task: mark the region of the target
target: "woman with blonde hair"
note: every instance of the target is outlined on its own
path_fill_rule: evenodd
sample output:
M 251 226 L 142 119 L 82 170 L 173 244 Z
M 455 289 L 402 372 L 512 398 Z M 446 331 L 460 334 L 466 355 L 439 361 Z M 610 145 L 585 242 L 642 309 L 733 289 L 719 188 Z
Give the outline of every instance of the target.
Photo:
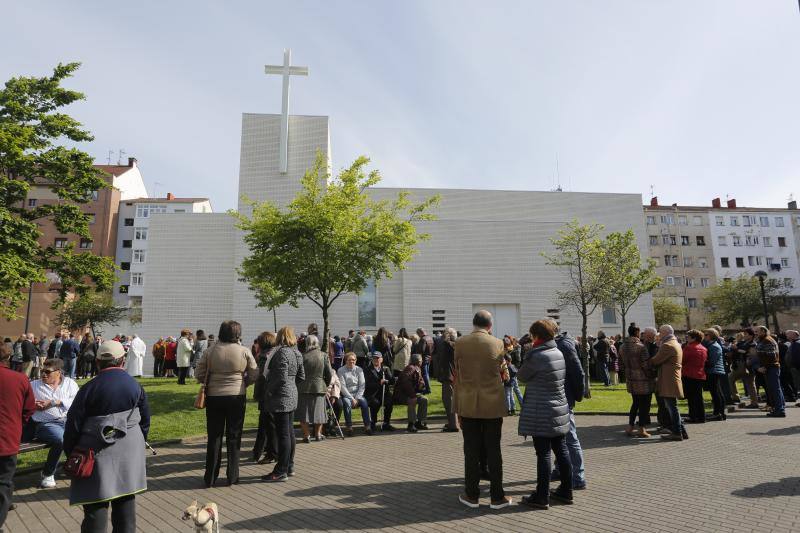
M 270 358 L 265 386 L 264 399 L 266 407 L 273 416 L 275 423 L 277 451 L 277 460 L 272 473 L 262 476 L 261 480 L 269 482 L 282 482 L 294 475 L 294 459 L 296 443 L 293 424 L 294 412 L 297 408 L 298 400 L 297 383 L 304 381 L 305 375 L 302 356 L 297 348 L 297 341 L 293 328 L 289 326 L 285 326 L 278 331 L 276 338 L 277 349 Z

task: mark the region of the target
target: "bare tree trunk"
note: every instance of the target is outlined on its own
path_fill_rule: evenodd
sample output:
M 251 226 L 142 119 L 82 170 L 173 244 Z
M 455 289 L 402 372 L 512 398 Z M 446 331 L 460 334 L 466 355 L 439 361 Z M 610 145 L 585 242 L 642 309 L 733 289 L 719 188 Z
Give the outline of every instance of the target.
M 584 306 L 581 311 L 582 318 L 581 341 L 581 354 L 580 352 L 581 361 L 584 371 L 584 387 L 585 391 L 584 396 L 587 398 L 591 398 L 591 391 L 589 365 L 589 346 L 587 334 L 588 334 L 588 319 L 586 306 Z
M 327 298 L 323 297 L 322 302 L 323 326 L 323 339 L 320 339 L 320 348 L 329 358 L 329 348 L 330 350 L 329 341 L 330 334 L 329 329 L 329 315 L 328 310 L 329 304 Z

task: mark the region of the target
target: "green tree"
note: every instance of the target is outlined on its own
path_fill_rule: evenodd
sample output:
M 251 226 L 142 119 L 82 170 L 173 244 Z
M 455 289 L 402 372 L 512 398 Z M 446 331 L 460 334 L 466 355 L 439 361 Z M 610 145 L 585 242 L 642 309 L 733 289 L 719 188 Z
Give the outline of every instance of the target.
M 359 293 L 369 281 L 392 277 L 393 272 L 404 269 L 415 254 L 417 243 L 429 236 L 418 232 L 414 223 L 436 219 L 429 211 L 439 202 L 438 195 L 414 204 L 403 191 L 392 201 L 372 199 L 367 189 L 381 180 L 378 170 L 367 171 L 368 158 L 360 157 L 334 179 L 329 175 L 326 158 L 319 152 L 314 166 L 306 172 L 301 181 L 302 189 L 286 209 L 282 209 L 269 201 L 254 206 L 251 218 L 234 212 L 251 254 L 243 260 L 239 270 L 240 276 L 255 293 L 259 306 L 272 309 L 286 303 L 297 307 L 299 299 L 307 298 L 321 309 L 324 326 L 324 340 L 329 337 L 329 309 L 343 293 Z
M 622 336 L 626 337 L 626 318 L 629 311 L 642 295 L 650 292 L 660 284 L 661 278 L 655 274 L 655 261 L 649 258 L 643 262 L 635 236 L 631 229 L 623 233 L 617 231 L 608 235 L 602 245 L 607 259 L 604 266 L 603 273 L 606 290 L 606 304 L 615 307 L 620 313 L 622 321 Z
M 555 252 L 541 252 L 547 264 L 561 268 L 566 272 L 567 278 L 562 289 L 556 290 L 556 300 L 558 307 L 573 307 L 582 317 L 580 352 L 585 373 L 587 397 L 591 397 L 589 387 L 587 326 L 588 318 L 606 298 L 605 294 L 606 286 L 603 272 L 605 253 L 599 236 L 603 226 L 597 224 L 581 225 L 577 220 L 573 220 L 560 229 L 557 236 L 551 239 Z
M 111 293 L 102 293 L 88 292 L 79 297 L 64 303 L 57 318 L 60 324 L 72 331 L 89 327 L 95 337 L 101 332 L 100 326 L 104 324 L 117 326 L 120 321 L 128 316 L 129 309 L 125 307 L 118 307 L 114 305 Z
M 93 140 L 91 134 L 78 122 L 59 109 L 85 97 L 81 93 L 62 88 L 60 83 L 80 67 L 77 62 L 65 65 L 59 64 L 50 77 L 18 77 L 10 79 L 0 91 L 0 318 L 13 319 L 26 295 L 22 292 L 35 282 L 46 282 L 46 272 L 54 272 L 60 279 L 59 302 L 63 302 L 69 292 L 85 293 L 91 286 L 101 290 L 110 290 L 115 279 L 113 260 L 88 253 L 75 253 L 74 244 L 60 250 L 51 245 L 44 246 L 38 242 L 41 235 L 38 224 L 52 223 L 60 233 L 89 237 L 88 216 L 81 211 L 80 205 L 92 201 L 92 192 L 108 186 L 96 169 L 90 156 L 77 148 L 62 146 L 63 141 L 71 144 Z M 33 185 L 47 188 L 59 198 L 58 202 L 28 207 L 25 201 Z
M 685 316 L 687 312 L 686 307 L 677 303 L 673 298 L 666 296 L 654 296 L 653 301 L 653 305 L 656 327 L 667 324 L 672 324 L 680 318 Z
M 703 304 L 709 313 L 710 320 L 725 325 L 731 324 L 750 323 L 754 321 L 760 321 L 764 319 L 764 311 L 759 282 L 757 278 L 744 275 L 737 278 L 724 281 L 708 289 Z M 765 281 L 765 292 L 768 312 L 772 316 L 774 329 L 778 329 L 777 314 L 789 310 L 788 303 L 785 297 L 791 290 L 793 286 L 791 282 L 786 282 L 780 279 L 768 278 Z

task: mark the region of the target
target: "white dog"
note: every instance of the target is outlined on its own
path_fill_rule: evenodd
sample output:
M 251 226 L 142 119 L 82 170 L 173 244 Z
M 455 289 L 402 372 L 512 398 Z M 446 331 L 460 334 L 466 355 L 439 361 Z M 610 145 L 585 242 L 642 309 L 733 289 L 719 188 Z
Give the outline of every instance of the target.
M 190 506 L 185 510 L 181 520 L 187 520 L 191 519 L 194 523 L 195 529 L 195 533 L 219 533 L 220 529 L 218 509 L 216 503 L 206 503 L 203 507 L 199 507 L 195 499 Z

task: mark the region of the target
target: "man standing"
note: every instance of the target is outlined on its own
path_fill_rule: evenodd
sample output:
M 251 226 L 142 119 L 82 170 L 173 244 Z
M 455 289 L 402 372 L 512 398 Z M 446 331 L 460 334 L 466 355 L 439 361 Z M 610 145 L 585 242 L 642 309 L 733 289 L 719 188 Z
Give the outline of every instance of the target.
M 432 337 L 426 333 L 423 328 L 419 328 L 415 331 L 419 337 L 419 340 L 416 346 L 412 348 L 412 352 L 420 354 L 422 358 L 422 373 L 425 386 L 424 394 L 430 394 L 430 364 L 434 349 L 434 342 Z
M 134 333 L 130 349 L 127 355 L 127 370 L 129 374 L 134 377 L 141 377 L 143 374 L 143 361 L 146 350 L 146 345 L 142 339 Z
M 800 406 L 800 333 L 795 330 L 787 330 L 786 335 L 788 343 L 787 363 L 790 369 L 791 374 L 794 379 L 795 389 L 798 393 L 797 402 L 797 406 Z
M 49 345 L 47 351 L 47 359 L 59 358 L 60 354 L 60 349 L 62 345 L 62 338 L 61 332 L 57 332 L 54 336 L 53 341 Z
M 675 336 L 671 325 L 661 325 L 659 332 L 659 349 L 655 356 L 650 359 L 651 364 L 658 367 L 657 392 L 661 398 L 669 414 L 670 420 L 670 432 L 662 435 L 662 439 L 680 441 L 689 438 L 685 430 L 677 406 L 677 400 L 683 398 L 683 390 L 681 378 L 682 358 L 682 349 Z
M 574 412 L 575 403 L 582 401 L 584 394 L 584 380 L 585 376 L 575 345 L 575 340 L 565 332 L 555 338 L 556 345 L 559 350 L 563 354 L 566 366 L 565 384 L 565 392 L 569 410 L 569 430 L 565 439 L 569 453 L 573 476 L 572 483 L 573 490 L 582 490 L 586 488 L 586 482 L 582 448 L 577 433 Z M 552 481 L 560 480 L 560 474 L 557 463 L 551 476 Z M 559 333 L 559 325 L 554 319 L 544 319 L 551 324 L 555 332 Z
M 657 330 L 652 327 L 645 327 L 641 333 L 641 340 L 647 351 L 649 360 L 658 353 L 658 345 L 656 341 L 657 335 Z M 669 414 L 656 389 L 655 393 L 657 405 L 657 421 L 660 429 L 667 428 L 669 425 Z M 650 424 L 648 420 L 642 422 L 645 426 Z
M 25 333 L 21 346 L 22 352 L 22 373 L 24 374 L 29 378 L 31 377 L 33 368 L 38 361 L 35 360 L 38 358 L 38 351 L 34 343 L 34 337 L 32 333 Z
M 75 380 L 76 368 L 76 359 L 80 352 L 80 347 L 77 341 L 75 341 L 73 333 L 70 333 L 67 339 L 63 339 L 59 352 L 59 358 L 63 360 L 63 370 L 65 375 Z
M 765 375 L 767 393 L 770 400 L 771 407 L 771 411 L 766 414 L 770 417 L 786 417 L 785 410 L 785 399 L 780 381 L 780 363 L 777 343 L 772 337 L 768 329 L 762 325 L 756 328 L 757 334 L 757 343 L 756 348 L 758 360 L 758 372 Z
M 369 347 L 366 338 L 366 331 L 362 329 L 358 333 L 358 335 L 354 336 L 352 340 L 352 351 L 356 356 L 356 361 L 358 366 L 363 369 L 366 369 L 369 355 Z
M 454 363 L 454 348 L 457 337 L 456 329 L 451 328 L 446 328 L 442 335 L 438 340 L 435 347 L 435 360 L 434 369 L 437 380 L 441 383 L 442 391 L 442 399 L 447 416 L 448 421 L 442 430 L 444 432 L 459 432 L 458 425 L 452 403 L 453 393 L 453 385 L 455 368 Z
M 471 508 L 479 508 L 479 488 L 481 448 L 485 448 L 490 479 L 491 509 L 499 509 L 509 506 L 513 500 L 505 495 L 502 484 L 502 457 L 500 445 L 502 433 L 502 419 L 508 414 L 503 385 L 500 375 L 504 352 L 502 341 L 491 335 L 492 316 L 487 310 L 480 310 L 473 317 L 473 333 L 461 337 L 455 342 L 454 355 L 455 365 L 454 410 L 459 415 L 464 444 L 465 470 L 465 493 L 459 495 L 459 502 Z
M 34 412 L 35 408 L 35 399 L 29 380 L 21 374 L 9 369 L 9 364 L 12 353 L 3 342 L 0 346 L 0 529 L 4 525 L 11 502 L 13 490 L 13 478 L 16 466 L 23 426 Z

